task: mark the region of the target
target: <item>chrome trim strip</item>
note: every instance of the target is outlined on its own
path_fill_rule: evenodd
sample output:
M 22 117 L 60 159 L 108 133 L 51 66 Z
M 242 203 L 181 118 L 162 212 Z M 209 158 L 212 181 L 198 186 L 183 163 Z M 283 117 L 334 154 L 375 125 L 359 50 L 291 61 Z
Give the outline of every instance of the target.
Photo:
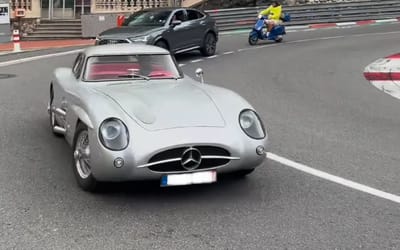
M 163 164 L 171 162 L 181 161 L 181 158 L 173 158 L 171 159 L 170 159 L 154 162 L 141 165 L 137 166 L 137 168 L 143 168 L 152 166 L 156 165 Z M 236 160 L 240 160 L 240 157 L 225 156 L 209 155 L 202 155 L 201 159 L 219 159 Z
M 65 110 L 64 110 L 60 108 L 55 108 L 54 106 L 53 111 L 53 112 L 60 116 L 65 117 L 66 115 L 66 114 Z
M 181 161 L 181 158 L 174 158 L 170 159 L 154 162 L 141 165 L 137 166 L 137 168 L 141 168 L 148 167 L 155 165 L 167 163 L 171 162 L 180 161 Z
M 203 159 L 220 159 L 235 160 L 240 160 L 240 157 L 225 156 L 211 155 L 204 155 L 200 158 Z

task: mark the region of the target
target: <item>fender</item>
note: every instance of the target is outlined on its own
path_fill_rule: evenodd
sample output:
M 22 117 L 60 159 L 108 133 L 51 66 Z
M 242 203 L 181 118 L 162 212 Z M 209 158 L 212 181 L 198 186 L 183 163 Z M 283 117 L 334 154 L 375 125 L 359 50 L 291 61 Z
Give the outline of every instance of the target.
M 209 28 L 204 32 L 203 36 L 204 36 L 208 33 L 210 32 L 210 33 L 214 34 L 214 35 L 216 39 L 217 42 L 219 38 L 218 36 L 218 32 L 210 28 Z
M 169 49 L 171 49 L 169 41 L 164 38 L 160 35 L 158 35 L 154 40 L 153 44 L 151 45 L 155 45 L 159 40 L 164 40 L 166 43 Z
M 72 105 L 71 108 L 76 115 L 79 120 L 85 124 L 88 128 L 93 129 L 94 127 L 92 122 L 87 113 L 81 107 L 74 105 Z M 75 131 L 75 128 L 74 129 Z
M 80 121 L 85 124 L 88 128 L 89 129 L 94 129 L 93 123 L 92 122 L 89 116 L 85 110 L 80 107 L 76 105 L 72 105 L 71 104 L 69 112 L 69 117 L 70 122 L 67 129 L 67 133 L 65 137 L 66 141 L 72 146 L 78 121 Z

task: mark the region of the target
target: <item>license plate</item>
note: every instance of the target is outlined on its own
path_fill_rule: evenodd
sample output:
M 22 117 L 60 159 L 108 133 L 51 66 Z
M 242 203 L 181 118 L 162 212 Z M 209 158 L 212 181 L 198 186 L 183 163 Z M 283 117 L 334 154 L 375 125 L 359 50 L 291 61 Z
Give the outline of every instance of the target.
M 206 171 L 202 172 L 191 173 L 181 174 L 174 174 L 166 175 L 162 176 L 161 181 L 161 185 L 162 187 L 171 186 L 179 186 L 184 185 L 201 184 L 212 183 L 216 182 L 217 178 L 217 176 L 216 171 Z

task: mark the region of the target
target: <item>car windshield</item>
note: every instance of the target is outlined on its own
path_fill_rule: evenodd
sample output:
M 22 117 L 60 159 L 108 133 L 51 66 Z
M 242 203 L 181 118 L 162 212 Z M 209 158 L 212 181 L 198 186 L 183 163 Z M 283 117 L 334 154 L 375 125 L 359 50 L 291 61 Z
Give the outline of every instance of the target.
M 93 56 L 88 58 L 83 81 L 106 81 L 119 80 L 117 81 L 126 80 L 143 80 L 166 79 L 174 79 L 181 78 L 182 75 L 175 62 L 170 55 L 160 54 L 153 54 L 149 55 L 124 55 L 102 56 Z
M 125 21 L 122 25 L 123 26 L 164 26 L 167 21 L 172 11 L 141 11 L 132 15 L 128 18 Z

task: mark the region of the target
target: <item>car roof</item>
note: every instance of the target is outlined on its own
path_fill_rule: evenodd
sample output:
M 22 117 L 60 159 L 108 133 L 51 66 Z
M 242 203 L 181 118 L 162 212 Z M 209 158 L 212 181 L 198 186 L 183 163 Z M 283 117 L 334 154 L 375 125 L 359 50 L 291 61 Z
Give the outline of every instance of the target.
M 197 9 L 190 7 L 159 7 L 155 8 L 146 8 L 139 11 L 167 11 L 167 10 L 171 11 L 184 9 L 187 10 L 196 10 L 202 12 L 202 10 Z M 134 14 L 136 13 L 132 13 L 132 15 Z
M 85 49 L 84 52 L 87 57 L 94 56 L 102 56 L 121 55 L 144 54 L 171 54 L 166 50 L 157 46 L 135 43 L 126 43 L 122 44 L 112 44 L 92 46 Z

